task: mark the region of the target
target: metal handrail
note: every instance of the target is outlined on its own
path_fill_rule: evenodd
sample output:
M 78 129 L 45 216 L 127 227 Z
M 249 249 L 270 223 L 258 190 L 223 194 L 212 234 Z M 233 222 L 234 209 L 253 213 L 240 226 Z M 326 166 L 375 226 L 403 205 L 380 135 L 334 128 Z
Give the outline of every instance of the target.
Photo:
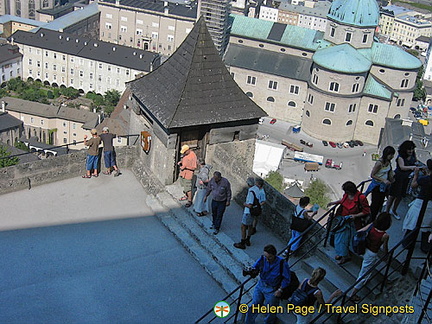
M 77 142 L 68 143 L 64 144 L 55 146 L 48 147 L 47 150 L 51 150 L 65 147 L 68 154 L 69 152 L 69 146 L 75 146 L 84 142 L 85 141 L 79 141 Z M 7 159 L 36 153 L 38 151 L 34 152 L 28 151 L 30 152 L 26 152 L 12 155 L 0 157 L 0 159 Z M 128 134 L 126 135 L 117 135 L 117 137 L 121 137 L 128 138 L 138 136 L 139 138 L 140 134 Z M 44 150 L 42 149 L 41 149 L 42 151 Z

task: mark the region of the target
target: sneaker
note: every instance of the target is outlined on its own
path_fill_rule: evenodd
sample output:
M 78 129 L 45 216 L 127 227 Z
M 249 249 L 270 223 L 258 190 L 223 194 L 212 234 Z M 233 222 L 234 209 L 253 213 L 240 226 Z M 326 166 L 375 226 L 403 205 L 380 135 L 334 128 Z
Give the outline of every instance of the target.
M 215 235 L 217 235 L 219 232 L 219 230 L 217 229 L 212 233 Z
M 244 242 L 240 242 L 238 243 L 234 243 L 233 246 L 240 249 L 246 249 L 246 246 Z
M 390 214 L 397 220 L 401 220 L 401 218 L 397 213 L 392 210 L 391 209 Z
M 114 177 L 116 177 L 120 175 L 121 174 L 119 170 L 118 170 L 114 173 Z

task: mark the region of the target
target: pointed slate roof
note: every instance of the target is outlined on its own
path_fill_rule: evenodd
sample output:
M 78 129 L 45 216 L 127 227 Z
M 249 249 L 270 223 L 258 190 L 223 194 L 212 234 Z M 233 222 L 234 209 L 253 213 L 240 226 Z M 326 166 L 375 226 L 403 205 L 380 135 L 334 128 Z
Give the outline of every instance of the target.
M 224 65 L 214 45 L 203 18 L 201 17 L 184 41 L 171 57 L 154 71 L 136 80 L 127 83 L 133 93 L 151 114 L 158 120 L 161 125 L 167 129 L 227 122 L 256 119 L 268 115 L 248 97 L 247 97 L 235 82 Z

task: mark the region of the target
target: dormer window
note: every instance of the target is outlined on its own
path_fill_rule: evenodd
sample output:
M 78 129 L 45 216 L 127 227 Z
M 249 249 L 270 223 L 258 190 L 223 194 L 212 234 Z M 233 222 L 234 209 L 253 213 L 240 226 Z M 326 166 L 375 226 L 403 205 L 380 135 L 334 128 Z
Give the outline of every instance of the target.
M 345 40 L 346 42 L 350 42 L 352 37 L 352 33 L 351 32 L 347 32 L 345 36 Z
M 335 27 L 331 27 L 330 32 L 330 37 L 334 37 L 335 35 Z

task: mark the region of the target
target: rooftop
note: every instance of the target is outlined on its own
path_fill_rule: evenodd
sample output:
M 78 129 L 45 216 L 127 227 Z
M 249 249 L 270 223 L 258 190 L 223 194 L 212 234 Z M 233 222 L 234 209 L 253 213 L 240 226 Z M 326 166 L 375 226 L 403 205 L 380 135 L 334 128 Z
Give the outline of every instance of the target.
M 316 51 L 313 57 L 313 61 L 317 64 L 325 68 L 329 69 L 333 71 L 344 73 L 360 73 L 365 72 L 369 70 L 372 64 L 372 62 L 366 58 L 350 45 L 348 44 L 340 44 L 342 45 L 331 46 L 327 48 Z
M 6 112 L 4 112 L 0 111 L 0 132 L 1 132 L 14 128 L 18 127 L 24 123 L 20 120 L 12 116 Z
M 313 16 L 322 18 L 326 18 L 330 8 L 331 4 L 331 2 L 327 1 L 320 1 L 316 3 L 316 5 L 312 8 L 299 5 L 293 5 L 287 2 L 281 2 L 280 7 L 279 5 L 279 10 L 283 10 L 290 11 L 309 16 Z
M 6 102 L 6 111 L 10 111 L 19 112 L 42 117 L 52 119 L 50 118 L 55 118 L 73 121 L 83 123 L 83 128 L 88 129 L 94 128 L 98 121 L 98 114 L 81 109 L 72 108 L 61 106 L 59 107 L 21 99 L 9 97 L 5 97 L 1 99 Z
M 19 51 L 19 50 L 18 46 L 16 46 L 6 43 L 0 43 L 0 63 L 7 62 L 13 59 L 22 57 L 23 56 Z
M 409 24 L 413 25 L 417 25 L 417 27 L 427 27 L 432 26 L 432 22 L 424 19 L 419 18 L 409 15 L 402 15 L 395 18 L 395 21 L 402 21 Z
M 380 16 L 379 15 L 379 8 L 376 0 L 335 0 L 332 4 L 328 16 L 331 19 L 339 22 L 344 24 L 356 26 L 367 27 L 376 27 L 378 24 Z
M 159 54 L 124 46 L 65 33 L 42 28 L 35 32 L 17 31 L 8 39 L 12 42 L 49 50 L 85 58 L 127 68 L 148 72 L 152 70 L 158 62 Z
M 11 21 L 29 25 L 38 26 L 40 27 L 46 24 L 46 22 L 42 22 L 31 19 L 24 18 L 11 15 L 1 15 L 0 18 L 0 24 L 3 24 Z
M 380 83 L 370 74 L 369 75 L 366 81 L 364 89 L 364 94 L 382 98 L 387 100 L 391 100 L 392 98 L 392 91 L 389 90 L 384 84 Z
M 248 97 L 243 92 L 233 79 L 223 63 L 214 45 L 203 18 L 200 18 L 179 48 L 158 68 L 151 73 L 140 78 L 127 83 L 134 95 L 165 129 L 185 127 L 195 125 L 205 125 L 243 120 L 251 120 L 266 116 L 265 112 Z
M 95 15 L 99 14 L 98 6 L 96 2 L 92 3 L 92 4 L 82 7 L 79 9 L 69 13 L 56 19 L 51 22 L 47 24 L 42 28 L 57 31 L 61 31 L 68 27 L 76 24 Z
M 413 10 L 403 7 L 395 5 L 387 5 L 389 6 L 382 7 L 382 11 L 384 12 L 388 11 L 391 12 L 396 16 L 410 12 L 414 11 Z
M 130 7 L 136 9 L 142 9 L 142 10 L 155 12 L 160 14 L 164 14 L 164 1 L 158 0 L 120 0 L 119 2 L 120 6 L 125 7 Z M 188 18 L 197 18 L 197 7 L 194 3 L 190 4 L 184 4 L 169 2 L 168 3 L 169 14 L 181 17 Z M 100 6 L 101 5 L 111 5 L 116 6 L 116 0 L 103 0 L 98 2 Z
M 233 22 L 231 29 L 231 35 L 260 40 L 287 46 L 314 51 L 321 47 L 329 46 L 327 45 L 331 44 L 323 40 L 323 32 L 306 28 L 295 26 L 282 24 L 274 22 L 253 18 L 237 15 L 231 15 Z
M 311 60 L 306 58 L 257 48 L 235 44 L 229 44 L 229 45 L 224 58 L 225 65 L 249 69 L 254 71 L 261 72 L 304 81 L 308 81 L 310 77 Z

